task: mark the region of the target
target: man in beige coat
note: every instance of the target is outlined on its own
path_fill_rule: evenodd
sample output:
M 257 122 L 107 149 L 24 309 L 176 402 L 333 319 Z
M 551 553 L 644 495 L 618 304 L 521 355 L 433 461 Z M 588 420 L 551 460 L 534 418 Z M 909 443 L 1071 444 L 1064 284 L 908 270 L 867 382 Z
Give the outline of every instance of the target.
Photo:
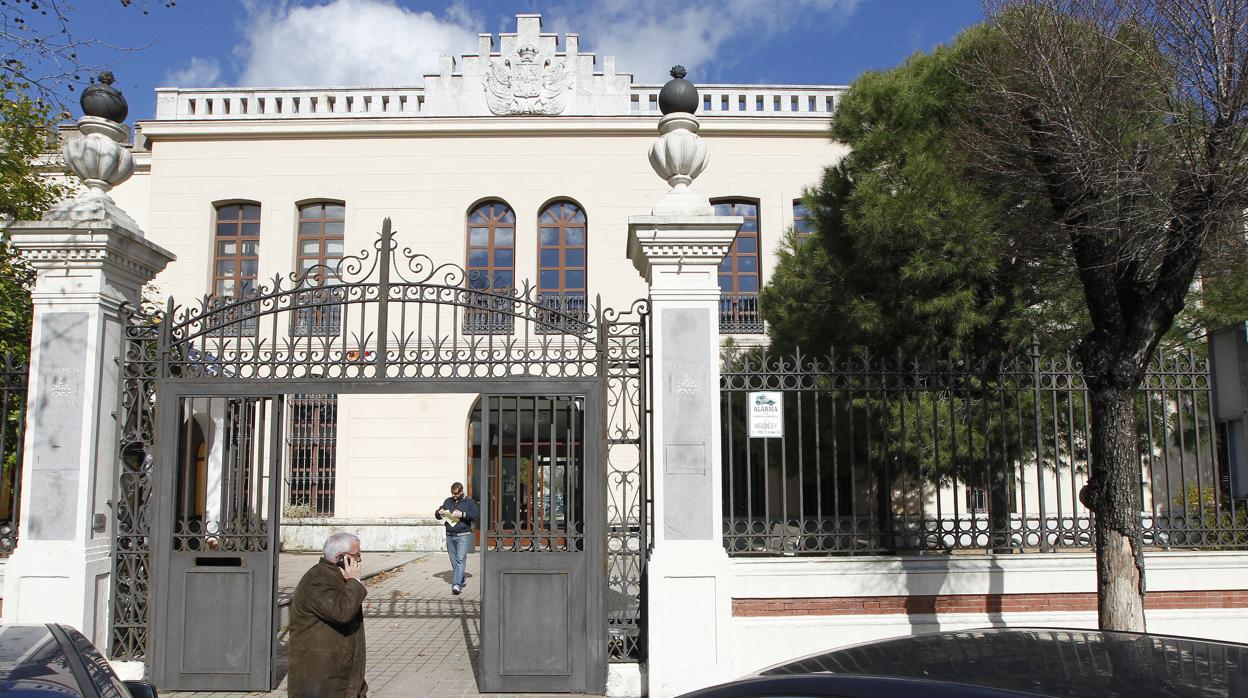
M 330 535 L 324 546 L 322 558 L 301 578 L 291 601 L 288 685 L 288 698 L 356 698 L 368 695 L 365 677 L 366 651 L 362 604 L 367 592 L 360 580 L 360 540 L 352 534 L 341 532 Z

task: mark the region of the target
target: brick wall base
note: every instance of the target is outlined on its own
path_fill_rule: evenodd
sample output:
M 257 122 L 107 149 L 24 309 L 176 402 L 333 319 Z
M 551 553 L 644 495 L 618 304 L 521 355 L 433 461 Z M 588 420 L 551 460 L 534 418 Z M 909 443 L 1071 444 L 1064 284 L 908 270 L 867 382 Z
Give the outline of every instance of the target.
M 1053 593 L 1049 594 L 976 594 L 954 595 L 832 597 L 816 598 L 737 598 L 733 600 L 733 615 L 739 617 L 861 615 L 890 615 L 895 614 L 916 615 L 954 613 L 1001 613 L 1067 611 L 1093 612 L 1097 611 L 1097 595 L 1093 593 Z M 1172 609 L 1248 608 L 1248 590 L 1222 590 L 1218 591 L 1160 591 L 1145 595 L 1146 610 Z

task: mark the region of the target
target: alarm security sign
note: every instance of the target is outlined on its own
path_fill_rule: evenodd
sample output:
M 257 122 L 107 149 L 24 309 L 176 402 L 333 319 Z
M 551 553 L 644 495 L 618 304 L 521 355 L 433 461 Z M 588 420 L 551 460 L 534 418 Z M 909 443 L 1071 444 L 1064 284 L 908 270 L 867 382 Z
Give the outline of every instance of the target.
M 747 394 L 748 406 L 748 432 L 750 438 L 776 438 L 783 437 L 783 417 L 782 392 L 751 392 Z

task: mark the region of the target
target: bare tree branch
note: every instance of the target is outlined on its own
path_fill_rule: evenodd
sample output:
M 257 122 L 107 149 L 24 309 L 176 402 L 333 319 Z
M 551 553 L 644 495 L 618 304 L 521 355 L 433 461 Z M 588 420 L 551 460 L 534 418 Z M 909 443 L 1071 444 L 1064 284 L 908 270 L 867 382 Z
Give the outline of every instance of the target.
M 0 74 L 16 83 L 23 84 L 36 97 L 48 103 L 63 107 L 68 99 L 67 95 L 88 82 L 95 73 L 114 67 L 132 53 L 148 46 L 118 46 L 99 39 L 79 37 L 74 25 L 75 6 L 70 0 L 0 0 Z M 133 7 L 147 15 L 154 1 L 165 7 L 176 7 L 176 0 L 116 0 L 122 7 Z

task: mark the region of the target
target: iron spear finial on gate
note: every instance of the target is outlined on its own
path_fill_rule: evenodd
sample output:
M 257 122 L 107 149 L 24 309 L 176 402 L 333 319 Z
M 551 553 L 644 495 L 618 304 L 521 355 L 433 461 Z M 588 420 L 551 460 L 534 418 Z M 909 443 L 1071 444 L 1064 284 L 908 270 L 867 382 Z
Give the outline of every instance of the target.
M 390 217 L 384 217 L 382 227 L 379 254 L 378 310 L 377 341 L 375 356 L 375 374 L 377 378 L 385 377 L 387 355 L 388 311 L 388 303 L 393 235 Z

